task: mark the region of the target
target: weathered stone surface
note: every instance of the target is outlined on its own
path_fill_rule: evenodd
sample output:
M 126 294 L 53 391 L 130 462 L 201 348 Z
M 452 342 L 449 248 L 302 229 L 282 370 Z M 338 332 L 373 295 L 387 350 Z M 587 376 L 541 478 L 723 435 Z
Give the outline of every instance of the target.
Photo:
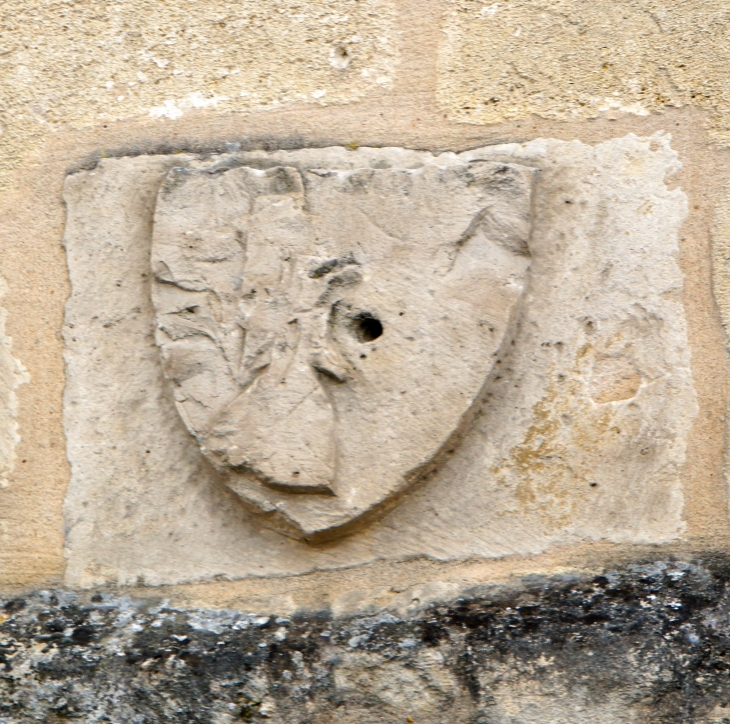
M 15 391 L 19 385 L 29 382 L 29 376 L 22 363 L 12 355 L 12 339 L 5 334 L 5 327 L 6 311 L 0 307 L 0 487 L 4 487 L 8 484 L 7 477 L 12 470 L 16 459 L 15 448 L 19 440 L 18 426 L 16 420 L 18 403 Z M 7 292 L 7 282 L 0 276 L 0 301 Z
M 73 478 L 66 498 L 68 582 L 84 587 L 109 581 L 159 583 L 306 571 L 418 555 L 447 559 L 539 552 L 553 544 L 602 539 L 620 542 L 662 542 L 682 535 L 680 477 L 689 431 L 696 409 L 677 261 L 678 232 L 686 213 L 685 194 L 664 184 L 679 164 L 666 135 L 645 139 L 630 136 L 594 146 L 545 140 L 437 156 L 396 149 L 386 151 L 392 165 L 416 169 L 432 163 L 447 169 L 477 161 L 538 169 L 532 212 L 530 277 L 521 309 L 508 333 L 472 425 L 440 469 L 390 513 L 361 532 L 335 543 L 315 546 L 283 537 L 241 506 L 203 456 L 180 419 L 156 347 L 150 259 L 155 198 L 171 167 L 197 163 L 192 155 L 105 159 L 96 169 L 70 175 L 65 188 L 68 216 L 65 238 L 73 291 L 67 307 L 66 348 L 68 380 L 64 404 Z M 384 150 L 304 149 L 296 152 L 242 153 L 212 159 L 221 166 L 310 168 L 326 157 L 328 168 L 343 171 L 377 167 Z
M 0 189 L 7 186 L 10 173 L 30 151 L 37 149 L 48 131 L 106 124 L 125 118 L 155 118 L 164 123 L 201 110 L 236 111 L 296 102 L 322 105 L 352 101 L 391 85 L 398 54 L 394 28 L 395 8 L 386 0 L 278 0 L 264 8 L 255 0 L 161 3 L 156 0 L 124 0 L 113 5 L 89 0 L 71 5 L 46 0 L 32 5 L 22 0 L 7 0 L 0 8 L 0 115 Z
M 338 155 L 324 150 L 302 163 L 260 169 L 212 160 L 172 168 L 157 197 L 152 245 L 153 297 L 165 375 L 171 381 L 178 411 L 203 453 L 235 492 L 294 534 L 308 539 L 337 536 L 401 495 L 435 465 L 435 457 L 458 444 L 456 436 L 483 390 L 522 292 L 529 263 L 528 245 L 533 169 L 500 163 L 449 159 L 447 165 L 424 153 L 415 169 L 401 166 L 398 151 L 371 152 L 371 167 L 337 170 Z
M 682 106 L 693 106 L 705 110 L 715 136 L 726 144 L 729 137 L 728 115 L 730 107 L 727 72 L 730 55 L 725 31 L 730 15 L 727 5 L 709 0 L 666 0 L 659 4 L 643 0 L 608 0 L 592 6 L 576 0 L 514 0 L 508 3 L 489 0 L 453 0 L 446 15 L 439 61 L 438 98 L 455 118 L 478 123 L 492 123 L 535 115 L 563 120 L 627 114 L 646 116 Z
M 730 723 L 727 657 L 730 509 L 728 505 L 730 359 L 720 320 L 730 330 L 730 3 L 710 0 L 271 0 L 5 0 L 0 3 L 0 247 L 0 378 L 0 722 L 270 721 L 291 723 L 606 724 Z M 314 165 L 338 176 L 435 166 L 450 169 L 476 162 L 529 170 L 534 180 L 523 284 L 495 357 L 478 355 L 457 327 L 430 334 L 439 318 L 422 324 L 431 347 L 452 333 L 468 342 L 444 381 L 454 393 L 485 383 L 465 402 L 422 380 L 424 395 L 407 395 L 423 409 L 433 397 L 452 419 L 420 414 L 421 422 L 456 430 L 450 446 L 417 434 L 401 407 L 390 418 L 396 443 L 426 462 L 412 478 L 386 463 L 395 450 L 368 437 L 356 451 L 364 479 L 378 482 L 366 516 L 351 500 L 328 521 L 311 505 L 337 486 L 337 402 L 319 392 L 348 393 L 348 411 L 386 401 L 377 355 L 349 360 L 379 374 L 373 397 L 356 397 L 339 358 L 364 346 L 378 353 L 402 319 L 358 315 L 322 336 L 318 311 L 296 310 L 300 357 L 292 403 L 312 391 L 290 420 L 286 400 L 270 383 L 292 348 L 269 363 L 253 405 L 236 406 L 227 396 L 256 362 L 227 374 L 211 363 L 233 425 L 228 429 L 180 416 L 201 382 L 185 375 L 159 325 L 209 311 L 213 328 L 275 335 L 282 325 L 264 304 L 245 311 L 198 303 L 172 313 L 157 297 L 164 276 L 151 263 L 160 232 L 161 190 L 179 166 L 216 186 L 225 178 L 289 168 L 304 181 Z M 296 236 L 293 256 L 322 259 L 299 288 L 267 284 L 287 312 L 339 274 L 357 271 L 374 283 L 391 272 L 339 247 L 319 256 Z M 172 212 L 205 239 L 210 220 L 193 194 Z M 531 571 L 540 575 L 504 590 L 485 585 L 515 580 Z M 305 222 L 339 229 L 329 211 Z M 319 474 L 303 476 L 300 462 L 324 461 Z M 428 265 L 413 260 L 408 273 L 423 279 Z M 341 286 L 344 302 L 365 286 Z M 417 375 L 423 359 L 398 373 Z
M 720 723 L 728 720 L 730 689 L 728 675 L 730 588 L 730 561 L 719 559 L 653 562 L 595 575 L 528 579 L 505 588 L 483 586 L 464 591 L 457 600 L 336 617 L 328 609 L 279 616 L 276 611 L 187 610 L 100 593 L 84 597 L 65 591 L 47 591 L 3 602 L 0 627 L 0 723 L 67 721 L 153 724 L 159 722 L 209 724 L 242 721 L 269 721 L 275 724 L 418 722 L 425 724 L 635 724 Z
M 725 336 L 726 344 L 730 343 L 730 196 L 725 188 L 725 192 L 714 206 L 713 213 L 712 256 L 713 284 L 713 297 L 718 309 Z M 724 481 L 726 492 L 730 487 L 730 452 L 726 445 L 724 457 Z M 724 423 L 726 439 L 730 426 L 730 415 L 724 414 L 720 421 Z

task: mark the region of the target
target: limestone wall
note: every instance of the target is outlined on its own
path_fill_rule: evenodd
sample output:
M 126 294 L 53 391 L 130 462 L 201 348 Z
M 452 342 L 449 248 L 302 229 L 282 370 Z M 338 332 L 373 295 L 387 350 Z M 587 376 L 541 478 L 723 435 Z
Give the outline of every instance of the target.
M 22 597 L 98 595 L 183 609 L 230 610 L 275 618 L 324 612 L 339 619 L 397 609 L 404 622 L 431 605 L 455 606 L 460 596 L 489 597 L 480 586 L 517 586 L 527 577 L 575 576 L 580 581 L 654 560 L 711 561 L 730 552 L 727 476 L 728 338 L 730 319 L 730 5 L 724 0 L 612 0 L 595 4 L 572 0 L 240 0 L 123 0 L 119 2 L 6 0 L 0 7 L 0 588 L 11 625 Z M 470 678 L 419 659 L 416 669 L 443 713 L 458 700 L 460 721 L 584 721 L 575 714 L 506 703 L 535 693 L 510 688 L 495 711 L 467 703 Z M 684 719 L 668 708 L 667 721 L 724 721 L 726 701 L 718 694 Z M 634 691 L 607 721 L 648 721 Z M 416 716 L 381 690 L 374 716 Z M 275 716 L 249 691 L 249 716 Z M 313 704 L 312 722 L 331 715 L 329 705 Z M 28 710 L 16 709 L 0 721 L 24 721 Z M 279 268 L 260 260 L 274 248 Z M 481 681 L 494 651 L 480 660 Z M 681 706 L 702 696 L 684 692 Z

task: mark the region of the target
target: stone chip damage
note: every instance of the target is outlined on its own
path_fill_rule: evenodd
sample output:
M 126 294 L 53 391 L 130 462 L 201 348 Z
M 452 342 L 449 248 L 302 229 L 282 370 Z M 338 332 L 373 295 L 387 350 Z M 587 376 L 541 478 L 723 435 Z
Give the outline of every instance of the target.
M 265 720 L 290 724 L 325 722 L 413 722 L 493 724 L 532 722 L 727 722 L 730 718 L 730 558 L 716 557 L 703 560 L 659 562 L 626 567 L 590 577 L 528 578 L 508 588 L 482 586 L 467 591 L 456 601 L 430 606 L 405 619 L 387 610 L 368 616 L 334 618 L 329 611 L 310 611 L 284 617 L 226 610 L 184 610 L 105 593 L 81 595 L 66 591 L 42 591 L 3 602 L 0 629 L 0 723 L 43 721 L 216 723 Z

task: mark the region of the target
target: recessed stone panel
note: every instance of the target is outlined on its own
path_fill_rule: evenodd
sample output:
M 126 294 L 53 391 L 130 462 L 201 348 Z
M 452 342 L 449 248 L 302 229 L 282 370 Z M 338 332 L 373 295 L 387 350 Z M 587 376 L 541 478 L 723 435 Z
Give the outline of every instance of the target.
M 68 580 L 73 585 L 165 583 L 290 573 L 416 556 L 450 559 L 531 553 L 574 540 L 661 542 L 682 533 L 681 475 L 687 435 L 696 411 L 677 260 L 678 232 L 687 211 L 684 193 L 665 184 L 679 164 L 666 136 L 643 139 L 631 136 L 595 146 L 546 140 L 437 155 L 403 149 L 309 149 L 207 156 L 180 155 L 109 159 L 66 179 L 66 243 L 73 292 L 67 306 L 65 421 L 73 476 L 66 501 Z

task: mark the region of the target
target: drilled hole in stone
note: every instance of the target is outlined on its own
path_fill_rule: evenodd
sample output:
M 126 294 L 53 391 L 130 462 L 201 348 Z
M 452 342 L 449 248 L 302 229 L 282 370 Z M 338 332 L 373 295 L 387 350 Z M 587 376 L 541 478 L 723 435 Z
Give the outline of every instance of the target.
M 360 314 L 355 320 L 355 329 L 358 339 L 362 342 L 369 342 L 373 341 L 381 336 L 383 332 L 383 327 L 381 321 L 369 314 Z
M 330 63 L 335 69 L 343 70 L 347 68 L 351 59 L 347 48 L 341 46 L 332 49 L 330 57 Z

